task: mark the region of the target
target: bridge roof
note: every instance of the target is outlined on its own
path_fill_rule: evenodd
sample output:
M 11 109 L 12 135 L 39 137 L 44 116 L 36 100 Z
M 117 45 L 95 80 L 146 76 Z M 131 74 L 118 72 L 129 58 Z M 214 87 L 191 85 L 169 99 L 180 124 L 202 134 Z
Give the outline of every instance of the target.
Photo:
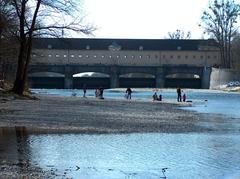
M 111 49 L 116 50 L 140 50 L 157 51 L 164 50 L 169 51 L 178 50 L 195 51 L 199 49 L 199 46 L 217 46 L 216 42 L 212 39 L 206 40 L 188 39 L 184 40 L 172 39 L 112 39 L 80 38 L 36 38 L 33 42 L 33 49 L 54 49 L 85 50 L 107 50 Z

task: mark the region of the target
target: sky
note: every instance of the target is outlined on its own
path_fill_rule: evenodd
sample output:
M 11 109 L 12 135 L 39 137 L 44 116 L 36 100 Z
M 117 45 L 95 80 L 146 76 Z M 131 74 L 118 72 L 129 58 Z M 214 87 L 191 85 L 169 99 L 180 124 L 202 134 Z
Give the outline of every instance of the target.
M 98 38 L 122 38 L 155 39 L 168 38 L 168 32 L 174 32 L 178 29 L 186 33 L 190 30 L 192 39 L 198 39 L 203 38 L 203 30 L 198 26 L 201 21 L 201 16 L 203 12 L 208 6 L 210 0 L 85 0 L 83 6 L 86 15 L 85 19 L 90 23 L 97 27 L 93 37 Z

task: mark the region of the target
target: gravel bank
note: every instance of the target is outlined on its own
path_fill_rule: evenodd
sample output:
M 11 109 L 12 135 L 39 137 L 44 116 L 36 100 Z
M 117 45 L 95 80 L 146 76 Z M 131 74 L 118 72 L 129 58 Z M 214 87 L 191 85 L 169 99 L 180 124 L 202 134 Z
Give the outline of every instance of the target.
M 0 127 L 4 127 L 25 126 L 29 132 L 65 133 L 67 132 L 88 133 L 121 133 L 144 132 L 161 132 L 172 133 L 195 132 L 209 131 L 213 129 L 199 126 L 198 122 L 202 116 L 199 114 L 189 111 L 182 110 L 177 108 L 180 105 L 185 105 L 188 103 L 180 103 L 176 104 L 168 103 L 154 102 L 150 101 L 146 102 L 140 101 L 120 100 L 106 99 L 102 100 L 91 98 L 69 97 L 50 96 L 38 95 L 38 100 L 16 99 L 0 99 Z

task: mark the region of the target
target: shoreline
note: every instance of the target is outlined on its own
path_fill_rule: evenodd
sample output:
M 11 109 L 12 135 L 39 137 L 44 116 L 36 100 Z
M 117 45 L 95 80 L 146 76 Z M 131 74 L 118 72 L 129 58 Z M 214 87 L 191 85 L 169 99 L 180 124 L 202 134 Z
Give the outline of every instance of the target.
M 167 101 L 162 102 L 156 101 L 148 101 L 117 99 L 105 99 L 103 100 L 94 98 L 72 97 L 66 97 L 62 96 L 37 94 L 37 99 L 20 98 L 11 96 L 0 97 L 0 137 L 5 135 L 12 134 L 23 136 L 32 135 L 45 134 L 49 135 L 54 134 L 86 134 L 90 135 L 111 134 L 154 133 L 169 133 L 173 134 L 184 133 L 226 133 L 230 131 L 227 127 L 220 130 L 214 127 L 216 117 L 219 123 L 224 122 L 226 117 L 214 114 L 203 114 L 178 108 L 181 106 L 191 104 L 180 102 L 182 103 Z M 0 162 L 0 178 L 26 178 L 30 177 L 41 178 L 65 178 L 65 171 L 61 171 L 53 167 L 49 169 L 43 169 L 26 161 L 13 161 L 3 158 Z M 206 121 L 210 126 L 201 125 Z
M 114 99 L 101 99 L 77 97 L 69 97 L 39 94 L 35 95 L 39 100 L 19 99 L 6 99 L 0 101 L 0 127 L 25 127 L 31 133 L 75 133 L 92 134 L 115 133 L 137 133 L 150 132 L 173 133 L 204 132 L 210 132 L 216 130 L 213 128 L 200 125 L 200 120 L 205 120 L 220 115 L 208 114 L 202 114 L 192 111 L 177 108 L 180 106 L 190 106 L 192 103 L 167 101 L 144 101 L 136 100 Z

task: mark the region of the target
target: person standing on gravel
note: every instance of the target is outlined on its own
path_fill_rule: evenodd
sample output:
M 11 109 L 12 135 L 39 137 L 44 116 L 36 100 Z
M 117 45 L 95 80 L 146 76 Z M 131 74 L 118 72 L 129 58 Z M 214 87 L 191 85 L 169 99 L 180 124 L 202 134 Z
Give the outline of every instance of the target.
M 177 101 L 180 102 L 182 101 L 181 90 L 182 89 L 178 87 L 177 90 Z
M 127 88 L 126 92 L 127 94 L 127 99 L 131 99 L 131 96 L 132 92 L 131 88 Z
M 83 87 L 83 97 L 86 97 L 87 89 L 86 84 L 84 84 Z

